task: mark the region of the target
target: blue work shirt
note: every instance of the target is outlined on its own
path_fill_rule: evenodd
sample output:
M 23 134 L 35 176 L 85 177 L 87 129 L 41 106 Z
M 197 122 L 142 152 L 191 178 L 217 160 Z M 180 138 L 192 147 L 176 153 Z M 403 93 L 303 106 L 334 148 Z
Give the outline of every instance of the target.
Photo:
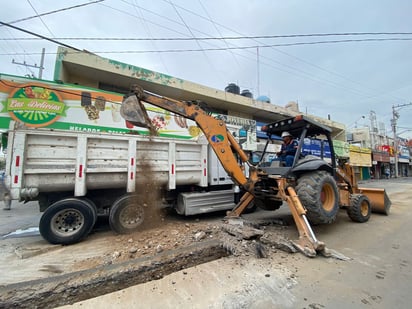
M 297 141 L 293 139 L 290 143 L 286 145 L 284 142 L 281 146 L 281 156 L 291 155 L 294 156 L 296 152 L 298 146 L 298 142 Z

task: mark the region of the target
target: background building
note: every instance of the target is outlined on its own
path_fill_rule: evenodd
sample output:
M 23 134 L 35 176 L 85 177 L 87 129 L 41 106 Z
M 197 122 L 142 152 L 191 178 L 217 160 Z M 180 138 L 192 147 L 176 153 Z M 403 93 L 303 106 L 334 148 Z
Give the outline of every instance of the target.
M 296 103 L 288 103 L 285 107 L 274 104 L 267 100 L 254 100 L 250 92 L 243 90 L 229 92 L 224 90 L 226 85 L 222 85 L 222 90 L 211 88 L 175 77 L 98 56 L 85 51 L 81 52 L 64 47 L 59 47 L 56 60 L 54 76 L 55 81 L 74 84 L 122 93 L 128 93 L 132 85 L 137 83 L 147 91 L 179 100 L 192 101 L 201 101 L 213 112 L 254 120 L 265 123 L 272 122 L 288 117 L 301 114 Z M 345 127 L 343 124 L 313 115 L 309 115 L 317 121 L 332 128 L 334 135 L 343 140 Z M 229 84 L 226 88 L 233 85 Z

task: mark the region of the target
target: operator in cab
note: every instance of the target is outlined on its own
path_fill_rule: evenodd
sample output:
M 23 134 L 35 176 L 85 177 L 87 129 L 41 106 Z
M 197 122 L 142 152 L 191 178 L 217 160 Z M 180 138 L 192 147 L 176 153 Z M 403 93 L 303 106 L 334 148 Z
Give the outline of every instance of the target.
M 281 148 L 281 149 L 277 154 L 281 161 L 283 161 L 287 167 L 288 167 L 292 166 L 294 159 L 298 146 L 298 145 L 297 141 L 293 139 L 293 137 L 289 132 L 285 131 L 281 133 L 281 135 L 283 142 Z

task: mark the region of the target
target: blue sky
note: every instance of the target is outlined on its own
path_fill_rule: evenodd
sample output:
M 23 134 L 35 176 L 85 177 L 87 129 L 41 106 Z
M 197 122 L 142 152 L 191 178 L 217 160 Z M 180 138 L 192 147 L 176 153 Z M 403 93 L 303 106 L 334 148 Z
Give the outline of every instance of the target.
M 412 33 L 412 2 L 407 0 L 348 0 L 344 1 L 296 0 L 219 0 L 107 0 L 103 1 L 73 0 L 62 1 L 44 0 L 34 0 L 8 1 L 2 0 L 1 21 L 59 41 L 79 49 L 85 49 L 105 57 L 164 73 L 221 90 L 233 82 L 252 92 L 255 98 L 261 95 L 268 95 L 274 104 L 283 106 L 290 101 L 297 101 L 301 111 L 340 122 L 351 128 L 371 125 L 370 118 L 371 110 L 376 114 L 377 123 L 385 125 L 388 136 L 392 134 L 391 122 L 393 105 L 399 113 L 397 131 L 404 137 L 412 137 L 412 104 L 412 56 L 412 34 L 372 35 L 354 35 L 266 38 L 261 36 L 360 33 Z M 41 48 L 46 48 L 44 79 L 52 79 L 57 44 L 44 40 L 32 40 L 33 36 L 5 26 L 0 26 L 0 54 L 1 72 L 15 75 L 38 74 L 39 70 L 11 63 L 15 62 L 40 65 Z M 151 40 L 101 40 L 107 38 L 143 38 Z M 341 40 L 364 40 L 355 42 L 323 43 L 311 43 Z M 158 40 L 168 38 L 184 38 L 187 40 Z M 369 39 L 390 39 L 398 40 L 369 41 Z M 216 38 L 203 40 L 193 38 Z M 279 46 L 296 43 L 300 45 Z M 94 41 L 86 38 L 99 38 Z

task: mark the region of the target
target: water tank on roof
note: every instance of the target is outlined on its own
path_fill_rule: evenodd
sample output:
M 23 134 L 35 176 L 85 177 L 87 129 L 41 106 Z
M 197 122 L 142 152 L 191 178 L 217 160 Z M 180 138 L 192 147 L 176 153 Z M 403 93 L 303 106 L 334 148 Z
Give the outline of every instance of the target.
M 235 94 L 240 94 L 240 90 L 239 86 L 234 83 L 230 83 L 225 89 L 226 92 L 229 92 Z
M 246 90 L 242 90 L 241 95 L 249 98 L 253 98 L 253 95 L 249 90 L 245 89 Z
M 257 101 L 261 101 L 267 103 L 271 103 L 270 98 L 268 96 L 262 95 L 263 96 L 259 96 L 257 99 Z

